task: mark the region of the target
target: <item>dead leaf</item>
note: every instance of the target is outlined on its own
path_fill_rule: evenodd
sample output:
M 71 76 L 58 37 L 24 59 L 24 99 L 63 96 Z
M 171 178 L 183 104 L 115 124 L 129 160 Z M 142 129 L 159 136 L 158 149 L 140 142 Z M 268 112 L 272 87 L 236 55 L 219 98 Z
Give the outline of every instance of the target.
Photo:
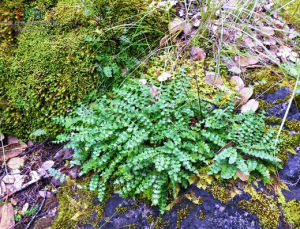
M 14 210 L 13 206 L 9 203 L 5 203 L 5 204 L 1 206 L 1 216 L 0 229 L 8 229 L 14 226 L 15 225 L 14 216 Z
M 258 108 L 259 106 L 259 102 L 254 99 L 249 100 L 246 104 L 244 104 L 241 108 L 241 113 L 243 113 L 247 112 L 251 110 L 255 112 Z
M 2 180 L 0 183 L 0 196 L 3 196 L 6 192 L 6 187 L 4 182 Z
M 169 35 L 165 35 L 160 41 L 160 42 L 159 48 L 161 48 L 165 46 L 166 45 L 169 38 Z
M 4 147 L 5 159 L 8 160 L 8 159 L 16 157 L 24 151 L 27 147 L 27 145 L 25 143 L 21 142 L 19 143 L 15 143 L 5 146 Z M 1 152 L 0 155 L 0 162 L 4 161 L 4 156 Z
M 7 184 L 13 184 L 15 181 L 15 176 L 13 175 L 5 175 L 7 176 L 3 177 L 3 182 Z
M 263 26 L 259 29 L 261 29 L 262 33 L 269 36 L 273 36 L 275 33 L 273 28 L 272 27 L 264 26 Z
M 21 212 L 23 212 L 23 213 L 27 211 L 29 207 L 29 203 L 26 202 L 23 206 Z
M 145 79 L 140 79 L 139 81 L 142 85 L 146 85 L 147 84 L 147 80 Z
M 204 199 L 205 198 L 201 196 L 197 197 L 196 198 L 196 194 L 194 192 L 190 192 L 190 193 L 185 194 L 185 197 L 189 200 L 193 202 L 193 203 L 197 205 L 201 205 L 203 203 Z
M 242 172 L 238 169 L 236 173 L 236 174 L 239 178 L 239 179 L 243 181 L 247 181 L 249 179 L 249 175 L 247 175 Z
M 205 81 L 205 83 L 218 87 L 222 86 L 223 85 L 224 85 L 222 80 L 219 74 L 218 74 L 214 72 L 206 72 Z
M 191 56 L 194 61 L 198 61 L 202 60 L 206 58 L 206 54 L 201 48 L 197 47 L 192 47 L 191 52 L 190 51 Z
M 169 31 L 171 35 L 173 35 L 180 31 L 182 31 L 184 27 L 184 23 L 185 24 L 183 20 L 177 17 L 173 19 L 173 21 L 169 23 Z
M 245 87 L 239 91 L 239 94 L 241 98 L 238 102 L 239 103 L 243 104 L 247 102 L 251 97 L 253 94 L 253 89 L 249 87 Z
M 10 198 L 10 203 L 15 206 L 17 205 L 17 201 L 13 198 Z
M 17 158 L 12 158 L 8 161 L 7 165 L 10 169 L 15 170 L 20 168 L 23 167 L 26 159 L 26 157 L 15 157 Z
M 41 168 L 45 170 L 48 170 L 53 167 L 54 163 L 55 162 L 51 160 L 47 160 L 49 161 L 45 161 L 42 165 Z
M 149 89 L 150 89 L 150 92 L 153 97 L 155 97 L 159 96 L 159 93 L 157 88 L 153 85 L 151 85 Z
M 244 37 L 242 41 L 242 45 L 244 45 L 250 48 L 252 48 L 256 46 L 256 44 L 254 43 L 252 38 L 248 37 Z
M 188 23 L 185 23 L 183 30 L 185 36 L 187 36 L 191 34 L 193 26 L 191 23 L 187 22 Z
M 242 67 L 247 67 L 258 63 L 259 61 L 260 60 L 251 57 L 239 56 L 235 56 L 234 58 L 237 64 Z
M 231 199 L 232 199 L 237 195 L 239 195 L 243 193 L 236 187 L 232 187 L 230 190 Z
M 8 136 L 8 145 L 16 143 L 18 143 L 18 138 L 14 136 Z
M 245 86 L 243 80 L 238 76 L 234 76 L 231 78 L 231 82 L 233 83 L 237 90 L 241 90 Z
M 35 180 L 39 180 L 40 178 L 40 177 L 36 171 L 31 171 L 30 174 L 31 179 L 34 181 Z
M 162 82 L 167 80 L 173 76 L 168 72 L 164 72 L 157 78 L 158 80 L 158 81 Z

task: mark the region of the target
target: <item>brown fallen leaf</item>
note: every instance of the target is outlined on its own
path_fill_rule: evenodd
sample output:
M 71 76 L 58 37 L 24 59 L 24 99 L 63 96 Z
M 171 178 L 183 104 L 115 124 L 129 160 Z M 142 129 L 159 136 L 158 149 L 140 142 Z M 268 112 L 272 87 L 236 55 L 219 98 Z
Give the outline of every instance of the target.
M 247 67 L 258 63 L 259 61 L 258 59 L 250 57 L 240 56 L 235 56 L 234 58 L 236 63 L 240 66 L 243 67 Z
M 249 179 L 249 175 L 247 175 L 242 172 L 238 169 L 236 173 L 236 174 L 239 178 L 239 179 L 243 181 L 247 181 Z
M 15 181 L 15 176 L 13 175 L 7 175 L 3 177 L 2 181 L 7 184 L 13 184 Z
M 245 86 L 243 80 L 238 76 L 233 76 L 231 79 L 231 81 L 236 88 L 237 90 L 241 90 Z
M 230 195 L 232 200 L 236 195 L 239 195 L 243 193 L 236 187 L 232 187 L 230 190 Z
M 11 203 L 6 203 L 2 205 L 0 210 L 1 212 L 1 218 L 0 225 L 0 229 L 7 229 L 11 228 L 15 225 L 14 216 L 14 209 Z
M 206 58 L 206 54 L 201 48 L 197 47 L 192 47 L 190 54 L 192 58 L 194 61 L 198 61 L 202 60 Z
M 4 182 L 2 180 L 0 183 L 0 196 L 3 196 L 6 192 L 6 187 Z
M 5 159 L 8 160 L 8 159 L 16 157 L 24 151 L 27 147 L 27 145 L 23 142 L 19 142 L 21 143 L 15 143 L 5 146 L 4 147 Z M 0 153 L 0 162 L 4 161 L 4 157 L 3 153 Z
M 263 27 L 260 27 L 262 33 L 269 36 L 273 36 L 275 33 L 273 28 L 271 27 L 265 26 L 261 26 Z
M 157 87 L 156 87 L 153 85 L 152 85 L 148 88 L 150 89 L 150 93 L 154 98 L 155 96 L 155 98 L 159 96 L 159 93 Z
M 191 34 L 193 26 L 191 23 L 188 22 L 184 24 L 184 26 L 183 31 L 185 36 L 187 36 Z
M 169 38 L 169 35 L 165 35 L 160 41 L 160 43 L 159 48 L 163 48 L 167 43 Z
M 19 169 L 24 166 L 24 165 L 26 158 L 27 157 L 14 157 L 16 158 L 12 158 L 8 161 L 7 165 L 10 169 L 14 170 Z
M 218 74 L 214 72 L 206 72 L 205 81 L 205 83 L 218 87 L 222 86 L 223 85 L 224 85 L 222 80 L 219 74 Z
M 18 138 L 14 136 L 8 136 L 7 142 L 8 140 L 8 145 L 15 143 L 18 143 Z
M 173 19 L 173 21 L 169 23 L 169 31 L 171 35 L 173 35 L 180 31 L 182 31 L 184 27 L 184 23 L 185 24 L 183 20 L 177 17 Z
M 258 108 L 259 106 L 259 102 L 254 99 L 249 100 L 246 104 L 244 104 L 241 108 L 241 113 L 243 113 L 247 112 L 251 110 L 255 112 Z
M 242 98 L 237 102 L 240 104 L 244 104 L 250 99 L 253 94 L 253 89 L 249 87 L 245 87 L 239 91 L 239 96 Z

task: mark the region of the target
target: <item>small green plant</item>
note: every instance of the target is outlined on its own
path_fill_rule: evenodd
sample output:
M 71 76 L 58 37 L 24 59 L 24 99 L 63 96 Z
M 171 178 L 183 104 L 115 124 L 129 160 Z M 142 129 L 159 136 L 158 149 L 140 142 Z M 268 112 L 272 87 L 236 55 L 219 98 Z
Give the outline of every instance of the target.
M 272 144 L 271 133 L 264 135 L 264 116 L 252 113 L 242 114 L 235 114 L 233 101 L 226 109 L 214 109 L 211 104 L 203 102 L 199 104 L 198 98 L 189 92 L 191 85 L 183 69 L 176 79 L 168 83 L 164 83 L 158 87 L 153 84 L 143 85 L 137 80 L 132 80 L 119 89 L 114 89 L 112 97 L 104 96 L 88 106 L 83 104 L 75 110 L 73 114 L 65 118 L 57 118 L 58 123 L 64 126 L 66 133 L 59 136 L 57 142 L 71 142 L 66 146 L 74 149 L 73 165 L 80 165 L 82 174 L 96 172 L 90 183 L 90 190 L 97 190 L 99 199 L 103 200 L 107 184 L 113 181 L 117 190 L 125 197 L 141 194 L 148 198 L 164 212 L 168 201 L 173 194 L 174 199 L 178 192 L 178 183 L 183 187 L 187 187 L 189 177 L 193 174 L 198 174 L 197 170 L 214 159 L 210 172 L 215 174 L 221 171 L 221 177 L 225 179 L 233 178 L 238 169 L 247 174 L 251 171 L 257 170 L 264 178 L 268 179 L 268 173 L 265 165 L 273 165 L 278 166 L 279 159 L 273 156 L 277 149 Z M 223 150 L 229 143 L 231 147 Z
M 55 169 L 51 168 L 48 170 L 50 175 L 54 177 L 54 178 L 58 180 L 62 183 L 66 180 L 66 175 Z

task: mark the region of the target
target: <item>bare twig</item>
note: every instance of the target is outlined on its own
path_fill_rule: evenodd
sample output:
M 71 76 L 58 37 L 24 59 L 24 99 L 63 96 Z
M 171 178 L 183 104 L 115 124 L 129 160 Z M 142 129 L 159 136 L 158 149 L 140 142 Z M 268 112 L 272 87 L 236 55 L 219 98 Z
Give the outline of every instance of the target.
M 29 229 L 31 224 L 33 223 L 39 213 L 42 209 L 44 205 L 46 200 L 46 196 L 45 196 L 39 208 L 35 214 L 27 225 L 25 229 Z

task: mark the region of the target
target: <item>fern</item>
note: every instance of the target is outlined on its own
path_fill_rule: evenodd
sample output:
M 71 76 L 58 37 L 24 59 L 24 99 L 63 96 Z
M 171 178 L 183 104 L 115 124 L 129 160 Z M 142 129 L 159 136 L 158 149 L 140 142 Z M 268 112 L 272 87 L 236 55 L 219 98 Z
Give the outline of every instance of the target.
M 141 85 L 138 80 L 131 80 L 120 88 L 114 90 L 112 97 L 103 96 L 88 106 L 83 104 L 75 109 L 74 113 L 67 117 L 56 120 L 65 127 L 66 134 L 60 135 L 57 142 L 70 142 L 66 147 L 71 147 L 75 150 L 72 164 L 80 165 L 82 175 L 91 172 L 95 173 L 90 183 L 90 191 L 98 190 L 98 199 L 103 200 L 107 186 L 113 184 L 124 197 L 134 197 L 139 194 L 143 194 L 151 199 L 153 205 L 158 205 L 161 212 L 165 211 L 169 196 L 176 197 L 179 184 L 186 189 L 191 174 L 197 174 L 200 166 L 210 165 L 210 174 L 216 174 L 220 173 L 222 178 L 229 179 L 235 176 L 238 169 L 247 175 L 255 171 L 264 179 L 268 179 L 269 173 L 267 169 L 268 165 L 279 166 L 279 159 L 273 156 L 277 151 L 272 139 L 272 133 L 264 133 L 264 114 L 257 115 L 253 113 L 235 114 L 233 101 L 224 109 L 213 109 L 209 103 L 201 102 L 201 113 L 200 112 L 198 98 L 189 93 L 191 85 L 184 71 L 174 80 L 156 87 L 157 93 L 150 92 L 154 85 Z M 200 117 L 204 117 L 193 126 L 191 120 Z M 208 163 L 213 160 L 212 166 Z

